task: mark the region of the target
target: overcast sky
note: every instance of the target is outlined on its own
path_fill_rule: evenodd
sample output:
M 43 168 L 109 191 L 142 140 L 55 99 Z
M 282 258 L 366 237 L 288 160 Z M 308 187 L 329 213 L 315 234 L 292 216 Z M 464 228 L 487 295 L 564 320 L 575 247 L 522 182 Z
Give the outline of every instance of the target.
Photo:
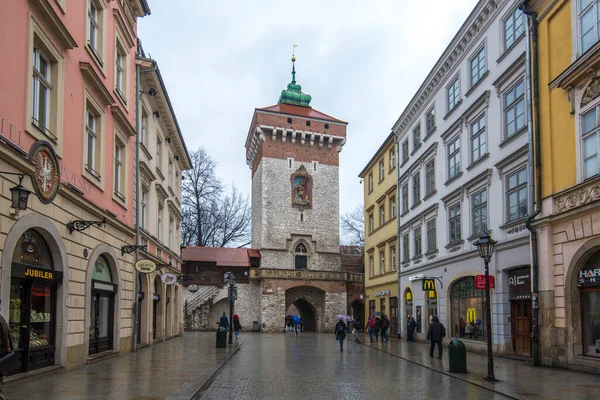
M 251 172 L 245 161 L 244 143 L 255 107 L 275 105 L 280 93 L 291 80 L 291 54 L 293 44 L 297 44 L 296 53 L 297 81 L 312 98 L 311 107 L 348 122 L 347 141 L 341 154 L 340 169 L 340 211 L 344 214 L 363 202 L 363 189 L 357 176 L 390 132 L 391 128 L 452 38 L 476 4 L 476 0 L 432 0 L 428 1 L 400 0 L 310 0 L 295 2 L 276 0 L 230 1 L 182 0 L 150 0 L 151 15 L 141 19 L 138 34 L 146 51 L 158 62 L 189 151 L 204 147 L 218 165 L 217 173 L 228 186 L 232 184 L 250 196 Z

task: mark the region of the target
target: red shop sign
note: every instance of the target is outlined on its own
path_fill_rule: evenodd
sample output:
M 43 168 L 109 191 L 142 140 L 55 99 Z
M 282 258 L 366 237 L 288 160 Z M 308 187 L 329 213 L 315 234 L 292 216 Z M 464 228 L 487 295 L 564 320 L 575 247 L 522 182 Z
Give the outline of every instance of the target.
M 476 275 L 475 278 L 475 287 L 476 289 L 485 290 L 486 285 L 485 282 L 485 275 Z M 495 287 L 495 281 L 494 276 L 489 276 L 489 283 L 490 289 L 494 289 Z

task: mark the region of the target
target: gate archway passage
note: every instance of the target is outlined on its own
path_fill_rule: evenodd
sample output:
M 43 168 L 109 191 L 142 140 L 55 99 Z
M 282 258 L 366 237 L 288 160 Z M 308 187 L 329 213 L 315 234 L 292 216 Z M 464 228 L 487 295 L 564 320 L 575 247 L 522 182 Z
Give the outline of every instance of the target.
M 285 292 L 286 298 L 286 311 L 292 304 L 296 307 L 304 323 L 304 331 L 315 332 L 319 332 L 323 331 L 322 322 L 323 324 L 322 317 L 324 315 L 325 307 L 325 291 L 317 288 L 304 286 L 290 288 Z

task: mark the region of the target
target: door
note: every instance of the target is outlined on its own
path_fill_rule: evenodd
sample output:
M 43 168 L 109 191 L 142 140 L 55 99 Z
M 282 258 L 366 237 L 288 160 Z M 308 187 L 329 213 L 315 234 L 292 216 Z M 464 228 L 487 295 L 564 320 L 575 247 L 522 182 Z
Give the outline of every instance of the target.
M 513 347 L 514 353 L 516 355 L 531 357 L 531 301 L 513 301 L 511 305 L 512 310 L 511 315 L 512 323 L 511 323 Z
M 89 354 L 96 354 L 113 349 L 113 302 L 114 297 L 112 293 L 93 291 L 92 296 L 90 327 L 90 339 Z

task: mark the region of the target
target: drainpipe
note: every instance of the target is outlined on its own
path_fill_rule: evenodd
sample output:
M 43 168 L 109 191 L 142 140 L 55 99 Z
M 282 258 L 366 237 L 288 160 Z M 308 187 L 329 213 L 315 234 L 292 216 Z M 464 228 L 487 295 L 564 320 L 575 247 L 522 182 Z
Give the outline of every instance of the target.
M 140 80 L 140 67 L 136 62 L 135 107 L 136 130 L 135 141 L 135 195 L 136 199 L 135 216 L 135 261 L 139 260 L 140 231 L 139 228 L 140 189 L 140 169 L 139 165 L 140 153 L 140 111 L 140 93 L 141 89 Z M 138 330 L 142 328 L 137 323 L 137 319 L 139 299 L 139 278 L 140 272 L 136 270 L 135 274 L 133 316 L 133 352 L 137 352 L 137 344 Z
M 529 170 L 529 206 L 530 214 L 526 221 L 526 227 L 530 231 L 532 259 L 532 359 L 534 365 L 540 365 L 539 324 L 538 282 L 539 278 L 538 241 L 536 229 L 532 225 L 535 218 L 542 211 L 541 196 L 541 180 L 539 100 L 537 34 L 537 13 L 528 8 L 529 0 L 524 0 L 519 7 L 527 17 L 526 41 L 527 45 L 527 82 L 529 113 L 528 111 L 529 135 L 529 154 L 528 158 Z
M 400 193 L 400 184 L 399 180 L 400 174 L 400 147 L 397 134 L 394 134 L 396 157 L 396 179 L 397 181 L 396 198 L 397 233 L 396 252 L 397 280 L 398 278 L 398 302 L 397 306 L 399 310 L 402 310 L 403 297 L 401 289 L 400 274 L 400 247 L 402 246 L 401 242 L 400 227 L 400 200 L 401 202 Z M 398 319 L 398 339 L 401 339 L 401 330 L 404 325 L 405 319 L 401 313 Z

